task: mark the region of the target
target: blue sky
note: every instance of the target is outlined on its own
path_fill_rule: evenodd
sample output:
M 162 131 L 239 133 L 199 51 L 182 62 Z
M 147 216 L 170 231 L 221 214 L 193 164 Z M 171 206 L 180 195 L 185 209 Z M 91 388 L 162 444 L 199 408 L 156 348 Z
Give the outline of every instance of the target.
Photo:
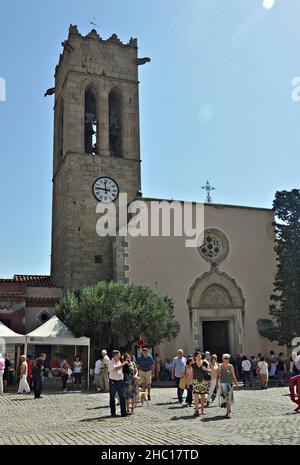
M 51 0 L 5 1 L 0 5 L 0 77 L 6 78 L 7 100 L 0 103 L 0 199 L 1 224 L 0 231 L 0 276 L 9 277 L 16 273 L 49 274 L 51 227 L 51 185 L 52 165 L 53 97 L 43 98 L 44 91 L 53 85 L 53 75 L 70 23 L 77 24 L 81 33 L 85 34 L 93 27 L 88 23 L 95 15 L 100 35 L 105 39 L 115 32 L 126 42 L 131 36 L 139 38 L 139 56 L 151 56 L 152 62 L 140 68 L 140 82 L 142 181 L 144 195 L 189 200 L 204 200 L 205 195 L 201 188 L 207 179 L 217 188 L 213 195 L 214 202 L 263 207 L 271 207 L 275 191 L 299 187 L 300 104 L 291 100 L 291 80 L 300 74 L 300 0 L 275 0 L 274 8 L 263 9 L 263 0 Z

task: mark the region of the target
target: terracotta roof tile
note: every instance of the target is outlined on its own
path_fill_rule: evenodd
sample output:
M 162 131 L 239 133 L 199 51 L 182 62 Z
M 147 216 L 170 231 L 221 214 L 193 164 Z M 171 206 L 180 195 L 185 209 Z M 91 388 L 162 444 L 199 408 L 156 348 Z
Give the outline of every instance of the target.
M 13 275 L 15 276 L 11 279 L 0 279 L 0 282 L 15 283 L 24 283 L 29 287 L 56 287 L 56 285 L 52 277 L 48 275 Z

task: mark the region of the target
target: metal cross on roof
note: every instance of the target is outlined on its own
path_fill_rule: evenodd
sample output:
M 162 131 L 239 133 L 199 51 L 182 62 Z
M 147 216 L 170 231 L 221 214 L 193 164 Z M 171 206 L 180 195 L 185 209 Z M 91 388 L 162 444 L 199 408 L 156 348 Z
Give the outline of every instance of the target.
M 202 186 L 201 189 L 205 190 L 207 194 L 206 201 L 206 203 L 213 203 L 213 201 L 211 195 L 211 191 L 215 190 L 215 188 L 210 185 L 209 182 L 210 181 L 207 181 L 205 186 Z
M 97 18 L 93 17 L 93 21 L 89 21 L 90 24 L 94 26 L 99 28 L 100 26 L 99 27 L 96 23 L 96 19 Z

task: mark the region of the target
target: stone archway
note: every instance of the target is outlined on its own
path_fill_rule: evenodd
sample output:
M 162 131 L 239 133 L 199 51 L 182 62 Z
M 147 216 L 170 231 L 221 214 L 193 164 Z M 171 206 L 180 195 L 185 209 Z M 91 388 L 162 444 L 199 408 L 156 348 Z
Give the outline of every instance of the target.
M 238 354 L 243 353 L 243 338 L 244 318 L 245 300 L 241 289 L 235 281 L 227 274 L 216 269 L 205 273 L 197 278 L 192 285 L 188 293 L 187 299 L 187 303 L 190 313 L 190 320 L 191 330 L 193 337 L 193 347 L 203 349 L 211 349 L 203 347 L 203 328 L 204 322 L 219 322 L 223 321 L 228 327 L 229 349 L 232 354 Z

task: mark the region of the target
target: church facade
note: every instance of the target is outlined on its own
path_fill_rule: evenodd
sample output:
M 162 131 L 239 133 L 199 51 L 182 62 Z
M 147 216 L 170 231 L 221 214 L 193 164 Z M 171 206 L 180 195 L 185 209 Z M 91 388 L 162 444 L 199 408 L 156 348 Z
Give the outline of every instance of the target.
M 273 211 L 268 209 L 212 204 L 204 204 L 204 232 L 200 247 L 186 247 L 186 236 L 175 237 L 133 237 L 129 235 L 121 240 L 116 241 L 117 253 L 119 264 L 116 269 L 116 279 L 122 279 L 131 284 L 146 284 L 161 295 L 171 297 L 175 303 L 175 317 L 181 326 L 177 338 L 163 344 L 159 351 L 162 357 L 167 357 L 181 347 L 188 353 L 197 348 L 212 350 L 218 354 L 226 352 L 233 354 L 268 354 L 271 349 L 278 351 L 278 346 L 273 345 L 259 334 L 259 328 L 270 323 L 268 311 L 276 267 L 274 244 Z M 155 199 L 144 199 L 149 203 Z M 167 201 L 172 205 L 174 201 Z
M 94 29 L 86 36 L 81 35 L 76 26 L 71 25 L 55 73 L 55 87 L 46 91 L 47 96 L 54 94 L 54 133 L 51 277 L 44 277 L 51 290 L 39 292 L 41 297 L 53 298 L 46 310 L 53 314 L 55 303 L 65 289 L 75 289 L 103 280 L 117 279 L 132 284 L 146 284 L 162 295 L 172 298 L 175 303 L 175 316 L 181 327 L 177 338 L 156 348 L 162 357 L 171 356 L 180 345 L 187 353 L 196 348 L 207 349 L 220 352 L 229 351 L 234 354 L 266 352 L 275 347 L 260 336 L 258 330 L 268 319 L 268 309 L 276 268 L 274 245 L 273 210 L 226 205 L 203 204 L 203 240 L 197 247 L 186 247 L 185 236 L 146 236 L 134 237 L 130 235 L 99 237 L 96 226 L 99 215 L 98 206 L 113 203 L 118 211 L 122 195 L 126 193 L 128 205 L 137 199 L 149 205 L 153 200 L 172 204 L 170 200 L 143 198 L 141 192 L 141 167 L 139 121 L 139 91 L 138 68 L 151 60 L 138 57 L 137 40 L 131 38 L 126 45 L 114 34 L 104 41 Z M 17 330 L 32 330 L 41 323 L 37 316 L 42 309 L 31 310 L 24 303 Z M 0 291 L 6 286 L 14 280 L 0 280 Z M 192 209 L 197 209 L 197 203 L 192 203 Z M 0 293 L 0 319 L 2 319 Z

